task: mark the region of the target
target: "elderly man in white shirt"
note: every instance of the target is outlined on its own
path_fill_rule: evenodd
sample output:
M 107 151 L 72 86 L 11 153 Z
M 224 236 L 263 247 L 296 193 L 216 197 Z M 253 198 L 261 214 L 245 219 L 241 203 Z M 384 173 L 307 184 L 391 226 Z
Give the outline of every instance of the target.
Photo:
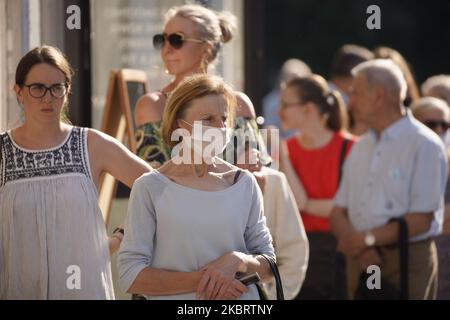
M 436 249 L 432 237 L 441 232 L 444 206 L 443 198 L 447 176 L 447 158 L 444 145 L 436 134 L 412 117 L 411 113 L 402 105 L 406 92 L 406 83 L 400 69 L 390 60 L 376 59 L 361 64 L 353 69 L 354 79 L 350 97 L 353 101 L 354 110 L 366 123 L 370 129 L 355 145 L 345 163 L 343 178 L 338 192 L 335 198 L 335 206 L 331 215 L 332 230 L 338 239 L 338 249 L 347 255 L 348 296 L 353 297 L 357 287 L 360 273 L 371 265 L 381 265 L 381 276 L 399 289 L 400 275 L 398 257 L 398 227 L 396 223 L 389 223 L 392 218 L 403 217 L 407 223 L 409 235 L 409 261 L 408 265 L 409 299 L 434 299 L 436 294 L 437 272 L 437 260 Z

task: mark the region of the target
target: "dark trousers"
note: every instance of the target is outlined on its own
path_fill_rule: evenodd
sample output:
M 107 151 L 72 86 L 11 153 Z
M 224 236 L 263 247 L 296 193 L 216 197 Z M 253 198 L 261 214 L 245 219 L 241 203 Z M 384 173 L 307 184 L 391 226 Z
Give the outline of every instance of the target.
M 331 233 L 321 232 L 309 232 L 307 235 L 309 241 L 310 253 L 308 267 L 303 285 L 296 299 L 299 300 L 328 300 L 347 299 L 345 257 L 336 251 L 337 242 L 335 237 Z

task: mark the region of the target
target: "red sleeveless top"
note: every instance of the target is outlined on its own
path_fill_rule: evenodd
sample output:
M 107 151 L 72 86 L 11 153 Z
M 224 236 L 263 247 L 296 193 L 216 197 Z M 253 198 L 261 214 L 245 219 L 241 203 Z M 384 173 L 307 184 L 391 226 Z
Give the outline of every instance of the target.
M 341 132 L 336 132 L 328 144 L 318 149 L 304 149 L 298 142 L 296 137 L 292 137 L 286 141 L 289 152 L 289 157 L 292 165 L 305 190 L 309 199 L 333 199 L 338 189 L 339 169 L 339 160 L 344 140 L 344 134 Z M 330 232 L 329 218 L 320 217 L 307 212 L 301 212 L 301 216 L 306 232 Z M 346 146 L 345 157 L 347 156 L 357 137 L 347 135 L 346 137 L 349 141 Z

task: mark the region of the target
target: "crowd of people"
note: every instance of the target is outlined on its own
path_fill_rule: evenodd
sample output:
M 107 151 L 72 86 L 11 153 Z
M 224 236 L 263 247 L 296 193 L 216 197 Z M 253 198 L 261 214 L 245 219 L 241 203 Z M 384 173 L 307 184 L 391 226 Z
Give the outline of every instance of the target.
M 222 46 L 235 37 L 237 21 L 232 14 L 189 4 L 170 8 L 166 15 L 162 33 L 154 36 L 153 43 L 173 79 L 165 86 L 141 97 L 134 108 L 138 147 L 136 156 L 116 140 L 97 130 L 72 126 L 66 115 L 74 72 L 64 54 L 55 47 L 41 46 L 29 51 L 18 63 L 14 90 L 24 114 L 24 124 L 0 134 L 0 299 L 115 299 L 109 256 L 118 251 L 119 288 L 136 299 L 245 299 L 276 298 L 276 286 L 269 261 L 277 262 L 286 299 L 309 300 L 357 299 L 362 297 L 360 290 L 368 267 L 379 266 L 382 279 L 400 293 L 406 280 L 408 299 L 450 299 L 450 185 L 447 178 L 450 143 L 450 75 L 432 76 L 419 88 L 405 59 L 393 48 L 378 47 L 373 50 L 350 44 L 342 46 L 333 58 L 329 79 L 314 73 L 305 62 L 294 58 L 286 62 L 274 89 L 264 101 L 265 128 L 280 131 L 279 153 L 274 153 L 274 141 L 261 134 L 254 105 L 246 93 L 235 91 L 219 77 L 211 75 Z M 99 180 L 103 173 L 109 173 L 132 189 L 125 221 L 108 237 L 98 202 Z M 261 283 L 245 285 L 241 278 L 256 273 L 260 276 Z M 79 279 L 69 286 L 67 280 L 74 265 L 81 271 Z M 407 223 L 406 244 L 401 241 L 400 221 Z M 406 275 L 401 260 L 407 263 Z

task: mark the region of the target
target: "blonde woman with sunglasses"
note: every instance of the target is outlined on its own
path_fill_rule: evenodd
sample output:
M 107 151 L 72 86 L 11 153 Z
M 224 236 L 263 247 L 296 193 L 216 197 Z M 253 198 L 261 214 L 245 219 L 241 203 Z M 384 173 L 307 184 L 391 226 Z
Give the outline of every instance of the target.
M 216 61 L 219 52 L 223 44 L 228 42 L 233 38 L 236 28 L 236 18 L 231 13 L 214 11 L 199 5 L 188 4 L 173 7 L 166 13 L 163 34 L 158 34 L 153 37 L 154 48 L 160 50 L 161 56 L 168 74 L 173 75 L 172 81 L 161 89 L 141 97 L 136 106 L 135 118 L 138 129 L 136 138 L 138 145 L 138 155 L 156 168 L 170 159 L 170 151 L 167 145 L 162 142 L 160 131 L 162 117 L 168 96 L 181 81 L 187 76 L 200 73 L 207 73 Z M 249 105 L 249 98 L 242 93 L 235 92 L 239 107 Z

